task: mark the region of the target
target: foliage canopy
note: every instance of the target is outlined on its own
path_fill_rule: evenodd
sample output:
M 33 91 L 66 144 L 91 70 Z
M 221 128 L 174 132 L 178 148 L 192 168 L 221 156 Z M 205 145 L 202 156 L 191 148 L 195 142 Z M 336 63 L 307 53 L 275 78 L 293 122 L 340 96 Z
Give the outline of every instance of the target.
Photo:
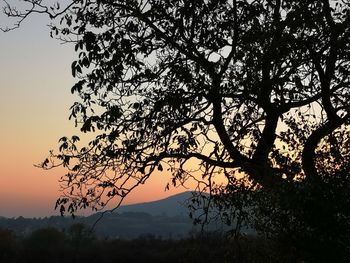
M 349 157 L 350 65 L 350 0 L 311 0 L 305 1 L 277 0 L 190 0 L 73 0 L 64 7 L 57 4 L 47 8 L 42 1 L 24 0 L 32 5 L 29 10 L 22 12 L 8 6 L 5 11 L 8 15 L 19 18 L 18 26 L 29 13 L 47 13 L 56 23 L 51 26 L 53 36 L 67 42 L 74 42 L 78 58 L 72 64 L 72 75 L 78 79 L 71 91 L 81 98 L 71 108 L 71 116 L 84 132 L 96 132 L 96 138 L 80 150 L 75 145 L 79 137 L 61 138 L 60 153 L 49 158 L 41 165 L 46 169 L 61 164 L 70 170 L 61 180 L 67 195 L 57 201 L 62 210 L 68 207 L 69 212 L 88 206 L 98 209 L 105 206 L 107 201 L 119 196 L 122 200 L 135 186 L 144 183 L 155 170 L 172 172 L 174 185 L 183 183 L 190 178 L 195 177 L 201 190 L 226 194 L 234 192 L 243 185 L 252 189 L 275 190 L 297 185 L 319 187 L 335 176 L 340 179 L 331 185 L 348 186 Z M 225 178 L 225 183 L 218 183 L 220 176 Z

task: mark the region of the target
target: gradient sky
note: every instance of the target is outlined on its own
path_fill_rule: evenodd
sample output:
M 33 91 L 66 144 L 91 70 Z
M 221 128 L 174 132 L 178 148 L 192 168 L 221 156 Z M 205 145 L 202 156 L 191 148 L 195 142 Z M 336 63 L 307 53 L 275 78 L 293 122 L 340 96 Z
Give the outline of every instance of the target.
M 75 98 L 69 91 L 74 81 L 70 72 L 70 66 L 74 57 L 73 46 L 66 44 L 62 44 L 57 40 L 49 38 L 48 18 L 41 16 L 34 16 L 27 20 L 19 29 L 6 33 L 0 32 L 0 216 L 16 217 L 21 215 L 27 217 L 39 217 L 59 214 L 54 209 L 54 204 L 59 194 L 58 178 L 65 172 L 61 169 L 46 171 L 33 167 L 44 160 L 50 149 L 57 149 L 57 140 L 64 135 L 70 136 L 79 133 L 73 122 L 68 121 L 69 109 Z M 182 188 L 163 191 L 169 178 L 165 175 L 156 175 L 127 198 L 124 203 L 135 203 L 159 199 L 186 190 Z M 4 16 L 0 14 L 0 27 L 4 22 Z

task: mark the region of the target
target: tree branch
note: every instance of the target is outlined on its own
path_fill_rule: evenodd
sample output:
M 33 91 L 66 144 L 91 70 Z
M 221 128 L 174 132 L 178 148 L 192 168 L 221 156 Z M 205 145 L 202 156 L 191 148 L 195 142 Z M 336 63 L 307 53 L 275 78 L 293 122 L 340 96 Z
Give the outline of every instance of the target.
M 305 173 L 306 179 L 311 181 L 315 181 L 319 180 L 318 173 L 315 164 L 315 151 L 320 141 L 325 137 L 330 134 L 335 130 L 348 121 L 349 121 L 350 115 L 348 114 L 342 118 L 338 118 L 334 120 L 330 120 L 315 130 L 311 134 L 306 141 L 302 153 L 302 166 Z

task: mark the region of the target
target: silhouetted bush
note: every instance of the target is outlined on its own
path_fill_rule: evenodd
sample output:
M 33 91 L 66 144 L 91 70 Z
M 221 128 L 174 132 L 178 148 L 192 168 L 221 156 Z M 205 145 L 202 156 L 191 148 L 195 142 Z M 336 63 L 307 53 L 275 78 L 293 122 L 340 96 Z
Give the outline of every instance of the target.
M 262 234 L 274 240 L 274 244 L 280 244 L 274 250 L 284 251 L 285 254 L 294 253 L 296 257 L 304 261 L 317 263 L 322 262 L 350 262 L 350 175 L 346 172 L 341 171 L 334 174 L 323 174 L 317 182 L 295 182 L 288 187 L 257 193 L 258 205 L 257 216 L 255 226 Z
M 64 254 L 66 250 L 66 244 L 65 242 L 66 238 L 65 234 L 53 227 L 49 227 L 36 230 L 23 240 L 24 244 L 24 249 L 23 254 L 25 257 L 24 262 L 35 262 L 37 263 L 42 262 L 61 262 L 64 258 Z
M 0 262 L 8 262 L 11 260 L 16 257 L 16 252 L 19 247 L 19 244 L 17 243 L 17 239 L 15 235 L 12 231 L 5 229 L 0 229 Z

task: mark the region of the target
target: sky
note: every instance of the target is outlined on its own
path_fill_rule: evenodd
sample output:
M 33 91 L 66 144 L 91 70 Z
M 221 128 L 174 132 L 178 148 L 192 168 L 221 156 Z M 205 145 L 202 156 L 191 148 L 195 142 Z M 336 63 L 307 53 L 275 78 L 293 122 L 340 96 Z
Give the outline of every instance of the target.
M 55 201 L 60 196 L 58 179 L 64 172 L 63 168 L 45 171 L 34 166 L 45 159 L 50 150 L 57 149 L 59 138 L 63 136 L 79 135 L 79 129 L 75 127 L 73 121 L 68 121 L 69 109 L 76 97 L 70 93 L 70 89 L 74 82 L 71 72 L 70 66 L 75 57 L 73 45 L 63 44 L 49 36 L 48 19 L 43 16 L 37 15 L 29 18 L 19 29 L 6 33 L 0 32 L 0 216 L 13 217 L 42 217 L 60 214 L 54 208 Z M 157 200 L 187 190 L 183 188 L 164 190 L 169 178 L 166 174 L 156 174 L 150 180 L 136 190 L 125 200 L 124 204 L 136 203 Z M 3 15 L 0 15 L 0 26 L 6 22 Z M 81 214 L 90 214 L 91 211 L 82 211 Z

